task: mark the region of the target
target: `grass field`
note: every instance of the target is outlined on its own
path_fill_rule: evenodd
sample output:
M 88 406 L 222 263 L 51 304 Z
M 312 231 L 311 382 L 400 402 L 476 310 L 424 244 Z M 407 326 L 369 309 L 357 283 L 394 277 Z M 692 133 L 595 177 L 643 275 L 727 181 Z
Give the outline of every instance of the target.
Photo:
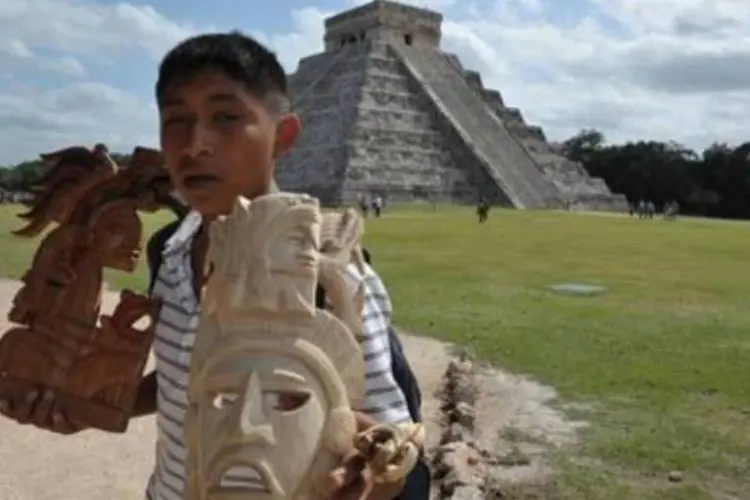
M 563 402 L 574 403 L 593 424 L 584 434 L 580 449 L 557 460 L 562 474 L 561 498 L 615 500 L 750 498 L 750 265 L 750 224 L 686 219 L 675 222 L 633 220 L 623 217 L 560 213 L 494 211 L 487 226 L 476 225 L 471 209 L 439 207 L 437 211 L 414 208 L 395 211 L 368 223 L 366 243 L 393 296 L 398 324 L 407 330 L 470 346 L 481 357 L 511 371 L 530 375 L 559 389 Z M 12 216 L 17 207 L 0 207 L 0 276 L 19 278 L 29 261 L 35 244 L 7 235 L 18 224 Z M 605 285 L 609 292 L 595 297 L 559 296 L 545 288 L 562 281 Z M 136 275 L 109 274 L 111 285 L 143 289 L 146 280 L 143 265 Z M 684 481 L 673 484 L 666 480 L 671 470 L 683 471 Z M 165 223 L 164 214 L 147 218 L 149 229 Z

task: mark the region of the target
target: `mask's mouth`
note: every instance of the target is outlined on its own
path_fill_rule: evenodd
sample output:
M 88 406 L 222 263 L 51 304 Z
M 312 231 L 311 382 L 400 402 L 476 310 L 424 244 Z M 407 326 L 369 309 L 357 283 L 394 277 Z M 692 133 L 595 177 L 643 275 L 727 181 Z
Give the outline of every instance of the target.
M 244 494 L 251 498 L 255 495 L 281 499 L 285 498 L 283 490 L 265 461 L 251 463 L 232 463 L 215 471 L 211 476 L 209 491 L 212 495 L 219 497 L 228 495 L 232 497 Z
M 239 491 L 252 491 L 270 493 L 270 489 L 267 482 L 260 471 L 255 467 L 243 465 L 231 466 L 222 473 L 220 478 L 219 485 L 220 489 L 229 489 Z
M 132 259 L 135 260 L 139 260 L 141 255 L 141 249 L 136 247 L 137 248 L 127 249 L 123 250 L 116 253 L 116 256 L 126 260 Z

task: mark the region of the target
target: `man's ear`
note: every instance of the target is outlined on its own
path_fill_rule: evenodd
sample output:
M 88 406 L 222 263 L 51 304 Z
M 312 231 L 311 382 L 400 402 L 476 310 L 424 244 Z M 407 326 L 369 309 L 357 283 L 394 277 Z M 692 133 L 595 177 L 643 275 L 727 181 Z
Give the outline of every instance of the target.
M 301 130 L 301 123 L 299 117 L 292 112 L 281 117 L 277 124 L 276 131 L 276 135 L 274 147 L 274 157 L 279 157 L 288 152 L 294 145 Z

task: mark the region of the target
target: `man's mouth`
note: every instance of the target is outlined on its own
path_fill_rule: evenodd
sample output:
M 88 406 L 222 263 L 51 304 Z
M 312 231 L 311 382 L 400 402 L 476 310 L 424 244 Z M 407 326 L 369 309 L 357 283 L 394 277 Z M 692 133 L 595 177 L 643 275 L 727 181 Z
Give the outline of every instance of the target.
M 208 174 L 194 174 L 192 175 L 188 175 L 182 178 L 182 183 L 185 188 L 190 189 L 202 189 L 207 187 L 219 181 L 218 177 Z

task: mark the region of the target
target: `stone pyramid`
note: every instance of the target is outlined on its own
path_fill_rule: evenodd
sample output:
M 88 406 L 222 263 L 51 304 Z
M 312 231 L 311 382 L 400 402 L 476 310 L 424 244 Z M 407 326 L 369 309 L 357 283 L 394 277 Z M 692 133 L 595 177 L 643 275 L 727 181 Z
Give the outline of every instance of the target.
M 590 177 L 581 165 L 563 158 L 547 141 L 540 127 L 526 125 L 517 108 L 506 107 L 498 91 L 484 88 L 478 73 L 464 69 L 457 56 L 440 51 L 442 14 L 389 1 L 378 0 L 325 19 L 325 51 L 302 59 L 289 81 L 293 108 L 302 117 L 303 131 L 295 148 L 277 164 L 277 181 L 282 189 L 309 192 L 328 205 L 353 204 L 364 195 L 382 195 L 388 203 L 421 200 L 435 202 L 477 203 L 481 196 L 496 204 L 519 208 L 567 208 L 597 210 L 626 210 L 625 196 L 612 194 L 603 180 Z

